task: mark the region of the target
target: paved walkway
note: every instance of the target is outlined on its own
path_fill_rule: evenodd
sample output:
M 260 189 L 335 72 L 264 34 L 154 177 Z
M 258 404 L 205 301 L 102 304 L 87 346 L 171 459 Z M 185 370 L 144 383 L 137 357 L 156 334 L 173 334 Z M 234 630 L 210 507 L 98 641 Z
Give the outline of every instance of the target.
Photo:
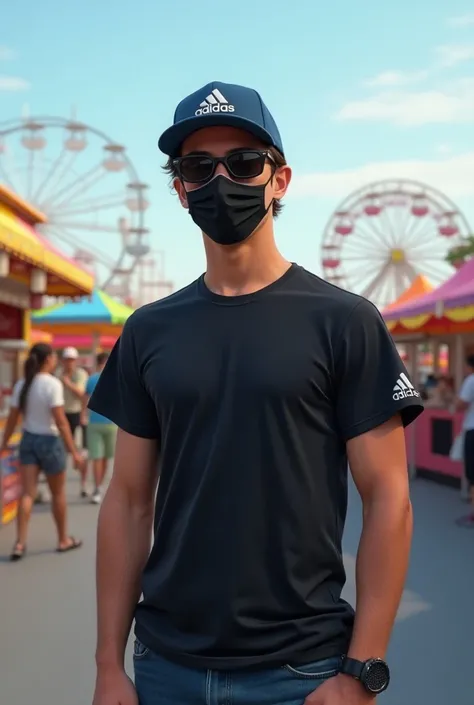
M 38 507 L 32 524 L 28 558 L 12 566 L 6 560 L 14 538 L 13 526 L 0 529 L 0 703 L 7 705 L 87 705 L 91 702 L 94 674 L 94 551 L 97 508 L 77 499 L 77 480 L 72 475 L 69 484 L 71 532 L 85 540 L 84 549 L 64 555 L 56 554 L 52 522 L 47 507 Z M 380 699 L 382 705 L 472 705 L 474 701 L 473 650 L 474 618 L 473 598 L 474 584 L 474 530 L 458 528 L 454 523 L 455 516 L 466 510 L 455 491 L 419 480 L 412 485 L 416 528 L 409 579 L 394 634 L 389 657 L 393 675 L 393 684 L 389 692 Z M 345 544 L 348 573 L 347 598 L 354 599 L 354 558 L 360 530 L 360 504 L 353 494 L 350 504 Z

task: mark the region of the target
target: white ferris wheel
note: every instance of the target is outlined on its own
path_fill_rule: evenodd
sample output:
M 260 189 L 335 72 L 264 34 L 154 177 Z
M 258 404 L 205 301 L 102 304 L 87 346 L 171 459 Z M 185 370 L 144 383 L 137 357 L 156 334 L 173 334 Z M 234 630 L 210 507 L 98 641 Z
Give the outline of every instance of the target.
M 150 248 L 149 233 L 145 220 L 149 202 L 147 198 L 147 184 L 143 183 L 124 146 L 97 129 L 77 120 L 46 116 L 11 121 L 0 124 L 0 181 L 45 214 L 49 221 L 39 228 L 45 237 L 80 264 L 94 273 L 97 284 L 103 290 L 127 303 L 145 303 L 139 300 L 144 274 L 155 260 Z M 161 263 L 164 256 L 160 251 Z
M 454 270 L 445 259 L 449 251 L 463 243 L 472 232 L 463 214 L 445 195 L 424 184 L 407 180 L 387 180 L 371 184 L 349 195 L 331 216 L 324 232 L 322 243 L 322 269 L 327 280 L 342 287 L 360 294 L 371 300 L 381 309 L 394 302 L 410 285 L 418 275 L 424 275 L 435 287 L 447 279 Z

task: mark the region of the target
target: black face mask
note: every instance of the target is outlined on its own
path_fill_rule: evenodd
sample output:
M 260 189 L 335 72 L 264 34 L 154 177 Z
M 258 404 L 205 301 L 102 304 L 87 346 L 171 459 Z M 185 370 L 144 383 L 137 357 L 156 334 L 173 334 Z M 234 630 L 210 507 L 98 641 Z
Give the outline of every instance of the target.
M 217 244 L 224 245 L 230 245 L 242 242 L 253 233 L 265 216 L 270 207 L 265 208 L 265 189 L 272 177 L 263 185 L 249 185 L 237 183 L 222 175 L 218 175 L 205 185 L 195 190 L 187 192 L 189 212 L 196 225 Z

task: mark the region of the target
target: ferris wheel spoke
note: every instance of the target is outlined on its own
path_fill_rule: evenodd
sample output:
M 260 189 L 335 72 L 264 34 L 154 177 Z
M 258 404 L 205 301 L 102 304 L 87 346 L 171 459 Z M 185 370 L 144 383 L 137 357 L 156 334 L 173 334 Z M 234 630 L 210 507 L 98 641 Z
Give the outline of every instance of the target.
M 350 253 L 346 254 L 344 254 L 344 261 L 362 261 L 367 262 L 367 256 L 359 255 L 354 255 Z M 376 259 L 381 263 L 386 259 L 386 255 L 380 255 L 376 258 L 372 255 L 371 259 Z
M 382 244 L 389 250 L 391 249 L 390 243 L 389 236 L 387 235 L 377 227 L 375 225 L 373 221 L 374 219 L 368 216 L 364 221 L 364 232 L 371 232 L 375 241 L 379 243 L 379 245 Z
M 120 199 L 112 200 L 106 200 L 95 202 L 84 202 L 81 206 L 66 208 L 58 210 L 53 210 L 51 213 L 51 220 L 59 220 L 64 217 L 68 217 L 76 215 L 82 215 L 94 213 L 104 210 L 116 209 L 119 206 L 123 205 L 123 194 Z
M 102 195 L 99 197 L 89 198 L 75 201 L 71 204 L 66 204 L 62 207 L 54 209 L 54 217 L 58 217 L 64 215 L 69 215 L 70 213 L 83 212 L 90 212 L 102 208 L 106 204 L 111 204 L 104 207 L 109 207 L 113 204 L 115 207 L 124 205 L 125 200 L 123 191 L 107 194 Z
M 83 241 L 75 235 L 64 230 L 60 230 L 54 227 L 47 228 L 51 235 L 55 238 L 75 249 L 81 248 L 93 254 L 95 258 L 105 266 L 110 269 L 114 268 L 116 264 L 115 260 L 106 255 L 104 252 L 93 246 L 89 242 Z
M 1 160 L 0 161 L 0 175 L 1 179 L 0 180 L 4 182 L 14 193 L 21 193 L 21 190 L 18 189 L 9 174 L 6 170 Z M 14 172 L 19 170 L 14 167 Z
M 360 283 L 358 284 L 361 286 L 366 282 L 368 282 L 368 285 L 377 277 L 381 270 L 380 264 L 378 264 L 369 268 L 366 268 L 361 272 L 360 268 L 355 269 L 346 275 L 348 280 L 350 281 L 354 280 L 354 284 Z
M 433 264 L 428 264 L 425 262 L 420 266 L 420 270 L 430 279 L 437 282 L 441 281 L 446 280 L 446 270 L 443 271 L 443 269 Z
M 31 197 L 31 201 L 36 204 L 39 200 L 41 195 L 47 187 L 49 182 L 52 180 L 56 172 L 60 167 L 62 162 L 67 154 L 67 150 L 63 148 L 58 157 L 53 161 L 48 170 L 44 178 L 35 191 Z
M 387 209 L 388 208 L 384 208 L 382 212 L 382 219 L 385 224 L 387 229 L 387 233 L 388 243 L 391 248 L 396 248 L 397 238 L 396 232 L 397 232 L 396 226 L 394 222 L 392 222 L 392 218 Z
M 370 299 L 373 294 L 375 289 L 379 286 L 380 282 L 384 280 L 390 270 L 391 262 L 387 262 L 382 268 L 376 276 L 367 287 L 363 290 L 362 295 L 365 297 Z
M 422 218 L 419 218 L 412 216 L 409 221 L 409 225 L 404 233 L 404 242 L 407 247 L 411 243 L 416 242 L 419 236 L 420 228 L 422 229 L 426 226 L 432 227 L 430 221 L 427 221 Z
M 56 171 L 54 176 L 50 180 L 41 198 L 41 203 L 46 206 L 53 199 L 61 185 L 66 180 L 69 173 L 74 174 L 74 165 L 79 156 L 78 152 L 68 152 L 65 160 L 61 160 L 62 164 Z
M 57 191 L 47 204 L 49 210 L 57 208 L 65 203 L 70 203 L 79 195 L 84 193 L 97 184 L 100 179 L 108 173 L 103 169 L 103 165 L 100 163 L 94 166 L 84 174 L 78 176 L 67 185 Z
M 381 252 L 386 251 L 386 247 L 384 248 L 385 243 L 378 238 L 376 233 L 372 232 L 366 228 L 366 224 L 362 225 L 360 219 L 356 224 L 354 233 L 347 238 L 347 243 L 356 246 L 357 240 L 362 240 L 360 244 L 364 246 L 364 249 L 371 249 L 371 247 L 375 248 Z
M 433 260 L 439 262 L 444 260 L 445 254 L 445 249 L 438 246 L 436 247 L 431 247 L 429 250 L 426 245 L 425 247 L 416 249 L 412 248 L 409 252 L 409 260 L 414 261 Z
M 32 201 L 32 194 L 34 183 L 34 174 L 35 166 L 36 150 L 30 149 L 28 156 L 27 179 L 26 193 L 26 197 L 28 201 Z
M 434 229 L 432 221 L 418 218 L 414 226 L 404 238 L 404 245 L 406 249 L 417 246 L 425 241 L 433 242 L 433 235 L 437 236 Z
M 78 221 L 71 222 L 58 219 L 53 221 L 53 224 L 59 229 L 65 228 L 71 230 L 82 230 L 88 232 L 96 232 L 113 233 L 117 235 L 119 231 L 117 224 L 113 225 L 102 225 L 95 223 L 89 223 Z
M 377 251 L 381 254 L 386 254 L 387 250 L 385 246 L 369 231 L 365 230 L 364 226 L 358 222 L 353 233 L 344 239 L 343 246 L 344 251 L 354 248 L 359 253 L 364 250 L 371 252 Z

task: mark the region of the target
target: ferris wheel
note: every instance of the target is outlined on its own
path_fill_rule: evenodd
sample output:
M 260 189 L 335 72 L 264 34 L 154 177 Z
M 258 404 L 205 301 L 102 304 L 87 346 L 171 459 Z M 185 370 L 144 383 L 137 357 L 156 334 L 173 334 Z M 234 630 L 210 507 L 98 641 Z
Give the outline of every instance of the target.
M 454 270 L 446 261 L 446 256 L 451 249 L 461 244 L 472 232 L 463 214 L 446 196 L 432 188 L 418 182 L 406 180 L 387 180 L 370 184 L 347 197 L 332 215 L 325 229 L 322 244 L 322 267 L 326 280 L 362 295 L 371 300 L 381 309 L 395 301 L 410 285 L 418 275 L 423 275 L 435 286 L 447 279 Z
M 147 185 L 141 181 L 125 147 L 98 130 L 74 119 L 70 120 L 54 117 L 38 117 L 0 123 L 0 180 L 47 216 L 48 222 L 37 228 L 49 241 L 93 273 L 100 288 L 129 303 L 133 302 L 137 280 L 137 263 L 150 252 L 149 233 L 145 225 L 145 213 L 148 207 Z

